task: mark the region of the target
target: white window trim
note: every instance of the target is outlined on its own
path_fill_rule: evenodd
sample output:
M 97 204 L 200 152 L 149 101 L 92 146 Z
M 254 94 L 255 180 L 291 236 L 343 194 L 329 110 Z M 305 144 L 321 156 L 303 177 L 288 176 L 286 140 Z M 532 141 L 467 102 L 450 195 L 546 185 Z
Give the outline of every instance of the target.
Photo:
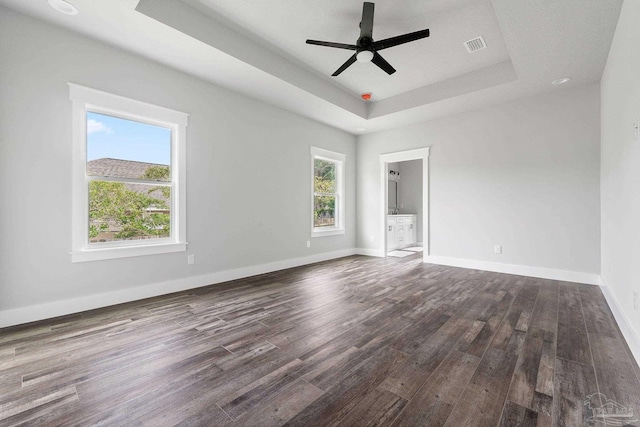
M 186 130 L 188 123 L 188 114 L 124 97 L 69 83 L 69 97 L 72 102 L 72 137 L 73 141 L 72 162 L 73 167 L 72 178 L 72 241 L 71 262 L 80 262 L 187 251 L 186 234 Z M 148 243 L 138 240 L 134 241 L 108 242 L 97 244 L 89 244 L 88 227 L 88 180 L 86 174 L 87 153 L 86 140 L 86 117 L 87 111 L 105 114 L 172 129 L 171 157 L 172 181 L 171 188 L 171 238 L 153 239 Z
M 344 154 L 331 151 L 312 146 L 310 147 L 311 183 L 311 237 L 321 237 L 345 234 L 345 169 L 346 155 Z M 338 190 L 336 207 L 337 209 L 336 221 L 337 225 L 333 227 L 315 227 L 313 213 L 315 208 L 314 199 L 315 188 L 314 184 L 315 168 L 314 161 L 316 158 L 330 161 L 337 162 L 336 175 Z

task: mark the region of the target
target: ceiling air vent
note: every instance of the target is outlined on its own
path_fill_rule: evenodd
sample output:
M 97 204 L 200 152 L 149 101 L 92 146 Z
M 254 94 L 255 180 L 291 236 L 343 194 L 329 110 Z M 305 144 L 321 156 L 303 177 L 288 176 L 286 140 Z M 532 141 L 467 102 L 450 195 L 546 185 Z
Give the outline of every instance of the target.
M 486 48 L 487 46 L 482 36 L 480 36 L 473 39 L 464 42 L 464 44 L 468 52 L 471 53 L 475 52 L 482 49 Z

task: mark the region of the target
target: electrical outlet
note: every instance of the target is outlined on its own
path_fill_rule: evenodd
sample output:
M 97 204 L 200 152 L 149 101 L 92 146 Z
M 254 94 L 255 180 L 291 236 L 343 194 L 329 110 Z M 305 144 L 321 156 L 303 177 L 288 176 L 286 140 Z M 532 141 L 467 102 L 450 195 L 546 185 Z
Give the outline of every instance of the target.
M 374 235 L 370 235 L 370 242 L 374 243 L 375 241 L 375 237 Z
M 193 265 L 195 262 L 195 255 L 191 254 L 187 256 L 187 264 L 189 265 Z
M 500 245 L 495 245 L 494 248 L 494 253 L 497 254 L 502 254 L 502 246 Z
M 311 247 L 311 242 L 309 239 L 306 243 L 306 247 L 309 248 Z
M 639 307 L 638 294 L 638 292 L 633 292 L 633 306 L 634 310 L 638 311 Z
M 638 141 L 640 138 L 640 117 L 634 121 L 634 141 Z

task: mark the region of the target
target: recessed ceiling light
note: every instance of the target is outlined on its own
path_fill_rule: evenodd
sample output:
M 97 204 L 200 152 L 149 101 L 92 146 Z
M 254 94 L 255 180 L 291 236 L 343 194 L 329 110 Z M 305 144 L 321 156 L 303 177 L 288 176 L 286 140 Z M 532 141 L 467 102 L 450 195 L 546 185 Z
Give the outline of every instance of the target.
M 77 15 L 78 11 L 76 7 L 69 3 L 63 0 L 48 0 L 49 5 L 58 11 L 64 14 L 69 15 Z
M 566 83 L 570 81 L 571 79 L 571 77 L 567 77 L 563 78 L 557 79 L 551 82 L 551 84 L 556 85 L 558 85 Z

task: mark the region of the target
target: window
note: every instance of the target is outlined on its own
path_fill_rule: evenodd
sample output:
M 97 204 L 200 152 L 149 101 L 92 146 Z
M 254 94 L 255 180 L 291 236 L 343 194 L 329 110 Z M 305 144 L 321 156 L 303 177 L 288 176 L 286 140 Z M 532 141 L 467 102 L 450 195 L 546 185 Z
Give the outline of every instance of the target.
M 345 155 L 311 146 L 312 192 L 312 236 L 317 237 L 341 234 L 345 234 L 344 197 L 344 169 Z
M 182 251 L 186 251 L 185 152 L 187 114 L 69 83 L 73 110 L 73 169 L 72 262 L 78 262 Z

